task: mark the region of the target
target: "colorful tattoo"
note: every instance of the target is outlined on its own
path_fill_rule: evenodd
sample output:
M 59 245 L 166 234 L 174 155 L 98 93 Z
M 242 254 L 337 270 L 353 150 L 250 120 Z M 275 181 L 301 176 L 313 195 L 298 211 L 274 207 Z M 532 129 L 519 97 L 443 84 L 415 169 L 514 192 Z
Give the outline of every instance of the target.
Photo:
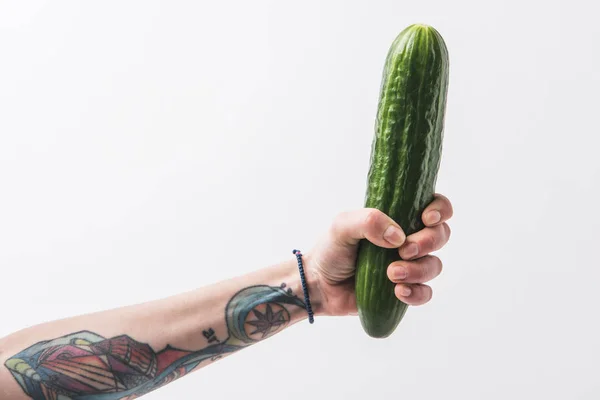
M 5 364 L 26 394 L 36 400 L 101 400 L 134 399 L 176 379 L 186 374 L 204 362 L 214 361 L 227 354 L 245 347 L 277 332 L 289 323 L 291 318 L 287 306 L 305 307 L 305 303 L 282 284 L 280 288 L 262 285 L 245 288 L 234 295 L 226 306 L 225 315 L 228 337 L 220 340 L 212 327 L 202 332 L 209 346 L 196 351 L 183 350 L 168 346 L 156 353 L 148 344 L 138 342 L 125 334 L 107 339 L 92 332 L 82 331 L 51 340 L 37 343 L 10 358 Z

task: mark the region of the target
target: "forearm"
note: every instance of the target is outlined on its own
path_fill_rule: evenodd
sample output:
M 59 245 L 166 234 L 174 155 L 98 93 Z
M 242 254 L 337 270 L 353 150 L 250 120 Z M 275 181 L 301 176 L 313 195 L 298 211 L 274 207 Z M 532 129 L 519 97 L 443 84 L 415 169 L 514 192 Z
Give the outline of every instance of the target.
M 148 392 L 173 380 L 276 333 L 307 317 L 298 270 L 295 261 L 291 260 L 253 273 L 176 296 L 147 303 L 46 323 L 22 330 L 0 340 L 0 360 L 4 365 L 0 370 L 0 400 L 10 400 L 23 398 L 50 399 L 60 393 L 70 398 L 85 395 L 95 395 L 94 399 L 112 400 Z M 312 303 L 318 310 L 319 304 L 318 292 L 311 283 L 312 277 L 308 276 Z

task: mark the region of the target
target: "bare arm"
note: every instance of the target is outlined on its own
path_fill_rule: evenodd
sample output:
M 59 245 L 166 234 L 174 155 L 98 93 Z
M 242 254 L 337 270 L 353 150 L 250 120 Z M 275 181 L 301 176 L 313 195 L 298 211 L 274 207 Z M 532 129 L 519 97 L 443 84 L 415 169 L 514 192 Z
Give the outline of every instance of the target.
M 290 260 L 257 272 L 169 298 L 132 306 L 45 323 L 22 330 L 0 340 L 0 400 L 18 400 L 32 398 L 36 400 L 131 400 L 274 334 L 307 317 L 298 268 L 290 253 Z M 428 253 L 439 250 L 448 240 L 450 231 L 446 221 L 453 215 L 450 203 L 444 196 L 438 196 L 422 214 L 426 228 L 407 237 L 396 223 L 378 210 L 362 209 L 341 214 L 314 249 L 304 257 L 307 281 L 312 305 L 316 315 L 347 315 L 357 313 L 353 281 L 357 248 L 361 240 L 368 240 L 381 247 L 398 248 L 398 260 L 389 265 L 387 272 L 398 298 L 411 306 L 424 304 L 431 299 L 432 289 L 426 283 L 440 274 L 442 266 L 440 259 Z
M 27 399 L 57 399 L 59 394 L 66 398 L 109 400 L 139 396 L 254 343 L 270 336 L 307 317 L 298 269 L 294 259 L 289 261 L 240 277 L 176 296 L 142 304 L 46 323 L 22 330 L 0 340 L 0 362 L 7 368 L 0 368 L 0 400 Z M 313 290 L 311 298 L 314 307 L 319 307 L 318 293 Z

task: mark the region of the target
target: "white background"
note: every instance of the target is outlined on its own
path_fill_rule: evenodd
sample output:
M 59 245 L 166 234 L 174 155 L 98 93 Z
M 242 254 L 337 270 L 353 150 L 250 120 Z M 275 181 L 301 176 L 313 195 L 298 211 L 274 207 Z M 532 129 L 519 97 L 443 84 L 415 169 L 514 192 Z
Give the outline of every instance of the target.
M 451 242 L 440 253 L 446 270 L 434 283 L 435 297 L 429 305 L 411 309 L 395 334 L 385 341 L 368 338 L 355 318 L 317 319 L 315 325 L 304 323 L 147 396 L 151 399 L 225 398 L 350 399 L 597 399 L 600 395 L 599 264 L 596 253 L 600 226 L 599 197 L 600 27 L 593 1 L 423 1 L 318 1 L 122 2 L 36 1 L 0 3 L 0 336 L 40 322 L 167 296 L 234 276 L 292 257 L 292 248 L 309 249 L 337 212 L 362 206 L 381 72 L 388 46 L 400 30 L 414 22 L 430 23 L 442 33 L 450 50 L 451 70 L 443 159 L 436 188 L 454 201 Z

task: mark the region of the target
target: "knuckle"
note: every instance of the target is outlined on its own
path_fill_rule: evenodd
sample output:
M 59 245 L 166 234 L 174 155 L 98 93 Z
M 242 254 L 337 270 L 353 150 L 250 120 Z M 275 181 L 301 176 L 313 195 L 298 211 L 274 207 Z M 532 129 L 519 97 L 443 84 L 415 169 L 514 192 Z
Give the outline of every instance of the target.
M 441 272 L 442 265 L 441 260 L 437 257 L 432 255 L 428 255 L 422 259 L 420 267 L 420 272 L 421 276 L 419 278 L 421 282 L 425 282 L 433 279 L 437 277 Z
M 420 305 L 425 303 L 425 296 L 423 288 L 421 285 L 413 285 L 413 297 L 412 299 L 415 305 Z
M 445 201 L 447 209 L 447 219 L 449 219 L 453 216 L 454 212 L 453 207 L 451 203 L 447 198 Z
M 453 213 L 453 208 L 452 204 L 448 198 L 442 194 L 436 193 L 436 197 L 441 203 L 447 217 L 448 218 L 452 217 Z
M 432 291 L 430 287 L 426 285 L 422 285 L 418 286 L 418 298 L 420 303 L 423 304 L 427 303 L 432 297 Z
M 433 269 L 436 271 L 436 275 L 438 275 L 442 272 L 443 268 L 443 264 L 440 258 L 436 256 L 431 256 L 432 265 L 436 268 Z
M 446 240 L 450 240 L 449 239 L 451 235 L 451 230 L 448 224 L 447 223 L 443 223 L 445 224 L 442 224 L 443 230 L 444 228 L 445 238 Z
M 438 241 L 437 236 L 434 232 L 434 234 L 428 235 L 423 239 L 423 247 L 428 250 L 426 251 L 431 251 L 431 249 L 435 249 Z
M 425 289 L 426 293 L 426 302 L 428 302 L 432 299 L 433 295 L 433 291 L 431 287 L 427 286 L 423 287 L 427 289 Z

